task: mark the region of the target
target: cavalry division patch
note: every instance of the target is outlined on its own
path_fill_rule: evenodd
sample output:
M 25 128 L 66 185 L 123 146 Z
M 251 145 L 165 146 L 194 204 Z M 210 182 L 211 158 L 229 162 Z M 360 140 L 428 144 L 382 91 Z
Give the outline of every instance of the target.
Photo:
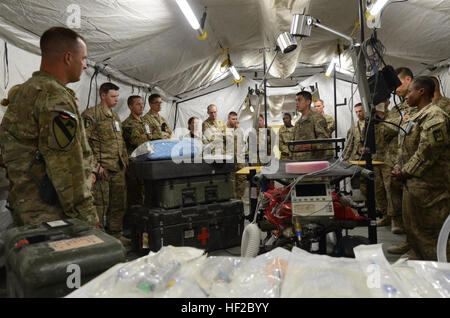
M 74 138 L 76 134 L 77 128 L 77 123 L 75 119 L 68 115 L 60 113 L 60 114 L 54 117 L 53 122 L 53 131 L 55 139 L 58 144 L 61 148 L 65 148 L 71 143 Z

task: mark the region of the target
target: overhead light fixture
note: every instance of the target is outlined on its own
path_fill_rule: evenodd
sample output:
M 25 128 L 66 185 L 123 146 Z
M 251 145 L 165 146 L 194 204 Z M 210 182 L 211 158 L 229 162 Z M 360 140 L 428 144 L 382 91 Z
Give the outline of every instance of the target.
M 277 40 L 277 44 L 281 51 L 285 54 L 295 50 L 297 47 L 297 42 L 289 32 L 285 32 L 281 34 L 280 34 Z
M 377 0 L 368 8 L 369 10 L 369 12 L 370 16 L 374 17 L 377 16 L 386 5 L 389 1 L 390 0 Z
M 229 70 L 232 74 L 235 80 L 234 81 L 235 83 L 239 83 L 243 81 L 242 76 L 239 75 L 241 74 L 239 74 L 234 66 L 235 65 L 231 65 L 229 68 Z
M 206 31 L 202 29 L 202 28 L 196 16 L 186 0 L 176 0 L 176 2 L 179 7 L 191 26 L 194 30 L 196 30 L 198 34 L 197 38 L 202 39 L 202 40 L 206 38 Z
M 338 56 L 336 55 L 334 55 L 329 65 L 325 74 L 326 77 L 330 77 L 332 72 L 334 69 L 339 60 Z

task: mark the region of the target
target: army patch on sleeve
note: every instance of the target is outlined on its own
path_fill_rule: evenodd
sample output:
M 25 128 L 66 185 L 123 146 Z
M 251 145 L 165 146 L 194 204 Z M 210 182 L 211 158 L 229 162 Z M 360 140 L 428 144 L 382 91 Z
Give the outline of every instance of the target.
M 437 129 L 433 131 L 433 135 L 436 142 L 440 142 L 444 141 L 444 137 L 442 132 L 441 129 Z
M 77 128 L 77 124 L 76 120 L 72 115 L 62 112 L 54 117 L 52 125 L 54 137 L 59 147 L 65 148 L 71 143 L 74 138 L 76 134 Z

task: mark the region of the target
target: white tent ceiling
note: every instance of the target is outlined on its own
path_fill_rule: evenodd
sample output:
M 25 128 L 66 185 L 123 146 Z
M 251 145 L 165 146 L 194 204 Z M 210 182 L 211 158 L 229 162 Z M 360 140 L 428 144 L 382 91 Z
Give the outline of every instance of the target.
M 90 62 L 100 63 L 109 57 L 104 73 L 127 83 L 137 86 L 159 87 L 168 97 L 173 97 L 229 75 L 220 66 L 225 57 L 219 47 L 228 48 L 232 61 L 245 74 L 246 69 L 261 69 L 262 58 L 261 48 L 273 48 L 280 32 L 289 31 L 293 13 L 300 13 L 305 9 L 324 24 L 346 34 L 352 35 L 359 40 L 359 30 L 354 26 L 358 18 L 358 0 L 329 1 L 325 0 L 315 0 L 310 3 L 306 0 L 188 0 L 199 18 L 207 6 L 207 20 L 205 28 L 209 37 L 204 41 L 198 40 L 179 9 L 174 0 L 99 0 L 95 1 L 79 0 L 2 0 L 0 4 L 0 36 L 20 48 L 39 54 L 38 38 L 48 27 L 57 25 L 65 26 L 71 14 L 67 7 L 74 4 L 79 6 L 81 15 L 80 29 L 75 29 L 87 40 Z M 382 26 L 378 34 L 386 49 L 386 61 L 412 67 L 417 73 L 426 67 L 422 64 L 433 65 L 450 59 L 450 1 L 440 0 L 410 0 L 391 4 L 383 11 Z M 279 54 L 270 72 L 271 77 L 289 77 L 298 67 L 300 62 L 315 65 L 327 63 L 336 46 L 337 37 L 331 33 L 315 28 L 311 37 L 302 40 L 298 49 L 287 55 Z M 271 61 L 274 52 L 267 53 L 267 59 Z

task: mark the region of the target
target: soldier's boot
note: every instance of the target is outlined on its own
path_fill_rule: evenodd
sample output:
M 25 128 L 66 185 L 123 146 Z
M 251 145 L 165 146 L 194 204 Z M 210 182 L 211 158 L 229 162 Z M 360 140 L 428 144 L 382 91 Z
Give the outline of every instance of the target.
M 395 254 L 400 255 L 406 253 L 410 250 L 410 247 L 408 242 L 403 242 L 405 243 L 400 243 L 402 244 L 392 246 L 387 249 L 387 252 L 391 254 Z
M 378 220 L 376 225 L 378 226 L 376 227 L 381 227 L 390 225 L 391 224 L 391 220 L 390 216 L 386 215 L 382 215 L 384 216 L 379 220 Z
M 400 258 L 407 258 L 409 260 L 421 260 L 421 259 L 416 253 L 413 249 L 409 249 L 406 253 L 400 256 Z
M 391 232 L 394 234 L 404 234 L 405 232 L 403 227 L 403 223 L 401 218 L 397 217 L 392 217 L 391 220 Z

